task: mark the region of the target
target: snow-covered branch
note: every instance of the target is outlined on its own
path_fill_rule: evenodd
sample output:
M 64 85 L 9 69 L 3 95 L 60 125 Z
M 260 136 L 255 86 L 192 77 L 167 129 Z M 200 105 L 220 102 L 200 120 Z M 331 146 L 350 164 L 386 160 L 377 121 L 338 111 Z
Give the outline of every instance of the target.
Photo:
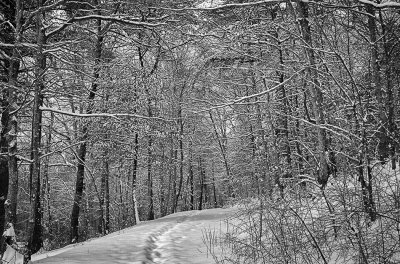
M 0 42 L 0 47 L 3 48 L 19 48 L 23 47 L 28 48 L 37 48 L 37 45 L 36 44 L 28 43 L 23 43 L 13 44 Z
M 80 144 L 84 143 L 86 141 L 82 141 L 78 142 L 68 146 L 61 149 L 50 152 L 45 154 L 40 157 L 40 159 L 44 158 L 51 155 L 55 153 L 59 153 L 62 152 L 67 149 L 71 148 Z
M 400 8 L 400 3 L 392 1 L 383 2 L 378 4 L 373 1 L 367 0 L 357 0 L 360 2 L 364 4 L 366 4 L 374 6 L 376 8 Z
M 103 113 L 85 114 L 69 112 L 56 109 L 53 108 L 41 107 L 40 108 L 41 111 L 57 113 L 60 114 L 70 116 L 82 118 L 92 118 L 101 117 L 114 118 L 118 119 L 120 117 L 134 118 L 150 120 L 157 120 L 167 122 L 172 122 L 172 120 L 168 120 L 160 117 L 149 117 L 141 115 L 134 114 L 120 113 Z
M 72 22 L 77 21 L 89 20 L 94 19 L 98 19 L 106 21 L 110 21 L 123 24 L 135 26 L 146 27 L 151 27 L 151 28 L 160 26 L 165 25 L 167 24 L 165 23 L 152 23 L 137 21 L 128 17 L 123 17 L 115 15 L 116 16 L 112 16 L 96 15 L 95 14 L 91 15 L 83 16 L 79 17 L 75 17 Z
M 156 9 L 160 9 L 172 11 L 213 11 L 226 9 L 233 8 L 241 8 L 255 6 L 266 4 L 273 4 L 285 2 L 284 0 L 262 0 L 264 1 L 259 1 L 247 3 L 242 3 L 226 4 L 217 6 L 209 7 L 192 7 L 177 9 L 167 8 L 163 8 L 153 7 Z
M 95 19 L 99 19 L 105 21 L 113 22 L 122 24 L 129 25 L 144 27 L 148 27 L 150 28 L 165 25 L 165 23 L 152 23 L 139 21 L 139 19 L 127 16 L 115 15 L 107 16 L 103 15 L 99 15 L 93 14 L 94 15 L 90 15 L 78 17 L 73 17 L 68 20 L 63 24 L 55 29 L 46 34 L 47 37 L 50 37 L 60 32 L 77 21 L 83 21 Z M 147 20 L 149 21 L 160 21 L 164 20 L 169 16 L 163 16 L 158 18 L 152 19 Z
M 216 107 L 209 108 L 205 110 L 202 110 L 194 113 L 198 114 L 197 113 L 207 112 L 211 110 L 222 108 L 238 104 L 246 100 L 259 97 L 272 92 L 276 90 L 282 86 L 289 82 L 296 76 L 305 70 L 306 69 L 301 69 L 285 80 L 284 82 L 280 83 L 269 89 L 261 92 L 259 93 L 253 94 L 248 96 L 244 96 L 227 103 L 215 106 Z

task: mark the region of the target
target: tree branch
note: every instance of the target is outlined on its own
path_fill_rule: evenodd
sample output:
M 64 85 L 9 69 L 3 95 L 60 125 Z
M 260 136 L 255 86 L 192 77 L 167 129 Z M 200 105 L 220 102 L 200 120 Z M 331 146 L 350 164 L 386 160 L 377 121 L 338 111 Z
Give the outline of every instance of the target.
M 134 114 L 120 113 L 114 113 L 116 114 L 110 113 L 100 113 L 86 114 L 74 113 L 60 110 L 52 108 L 42 107 L 41 106 L 40 110 L 46 112 L 51 112 L 74 117 L 84 118 L 105 117 L 118 119 L 120 117 L 136 118 L 140 119 L 153 120 L 157 120 L 165 122 L 173 122 L 173 120 L 170 120 L 159 117 L 151 117 Z

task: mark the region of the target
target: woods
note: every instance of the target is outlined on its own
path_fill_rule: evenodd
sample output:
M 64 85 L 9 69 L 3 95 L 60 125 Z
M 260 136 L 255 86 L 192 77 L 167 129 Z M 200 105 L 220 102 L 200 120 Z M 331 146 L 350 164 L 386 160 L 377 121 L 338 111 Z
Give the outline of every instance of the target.
M 229 256 L 213 256 L 220 263 L 396 263 L 400 258 L 399 242 L 400 234 L 399 132 L 400 118 L 400 2 L 381 0 L 330 0 L 324 1 L 282 0 L 244 1 L 240 0 L 186 1 L 153 0 L 133 1 L 5 0 L 0 3 L 0 131 L 0 231 L 14 224 L 18 240 L 25 243 L 19 250 L 27 259 L 40 250 L 48 250 L 83 241 L 176 212 L 242 204 L 246 207 L 232 224 L 228 237 L 220 243 Z M 6 249 L 5 237 L 1 237 L 1 253 Z

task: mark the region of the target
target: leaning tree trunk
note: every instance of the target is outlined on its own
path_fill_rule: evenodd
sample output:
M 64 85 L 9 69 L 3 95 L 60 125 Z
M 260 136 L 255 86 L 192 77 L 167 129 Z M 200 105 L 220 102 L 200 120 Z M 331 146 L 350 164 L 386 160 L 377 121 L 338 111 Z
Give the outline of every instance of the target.
M 74 201 L 71 214 L 71 221 L 70 242 L 74 243 L 78 242 L 79 238 L 79 223 L 80 207 L 83 195 L 84 187 L 84 182 L 85 162 L 87 150 L 88 129 L 88 125 L 84 124 L 81 129 L 81 133 L 80 140 L 82 143 L 80 144 L 77 156 L 78 156 L 78 163 L 76 177 L 76 184 L 75 188 Z M 94 57 L 94 63 L 95 61 L 93 76 L 93 81 L 91 85 L 91 90 L 89 94 L 88 101 L 88 106 L 86 112 L 88 114 L 92 114 L 94 106 L 94 99 L 98 89 L 98 82 L 100 75 L 103 39 L 101 24 L 101 20 L 98 18 L 96 27 L 97 29 L 97 34 L 95 46 Z

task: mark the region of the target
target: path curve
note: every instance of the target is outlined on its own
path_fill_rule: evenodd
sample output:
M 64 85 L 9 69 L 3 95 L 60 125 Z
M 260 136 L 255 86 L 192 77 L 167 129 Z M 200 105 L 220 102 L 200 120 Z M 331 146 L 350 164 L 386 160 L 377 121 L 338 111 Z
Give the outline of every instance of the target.
M 87 242 L 68 246 L 58 250 L 39 255 L 33 256 L 33 262 L 36 264 L 48 264 L 52 263 L 65 264 L 90 264 L 88 263 L 105 264 L 113 263 L 120 264 L 164 264 L 168 263 L 179 264 L 211 264 L 215 263 L 212 257 L 208 255 L 206 246 L 203 242 L 203 232 L 206 230 L 213 230 L 219 232 L 224 224 L 226 218 L 230 216 L 234 213 L 234 209 L 207 209 L 209 210 L 181 212 L 174 214 L 152 221 L 145 222 L 130 228 L 125 229 Z

